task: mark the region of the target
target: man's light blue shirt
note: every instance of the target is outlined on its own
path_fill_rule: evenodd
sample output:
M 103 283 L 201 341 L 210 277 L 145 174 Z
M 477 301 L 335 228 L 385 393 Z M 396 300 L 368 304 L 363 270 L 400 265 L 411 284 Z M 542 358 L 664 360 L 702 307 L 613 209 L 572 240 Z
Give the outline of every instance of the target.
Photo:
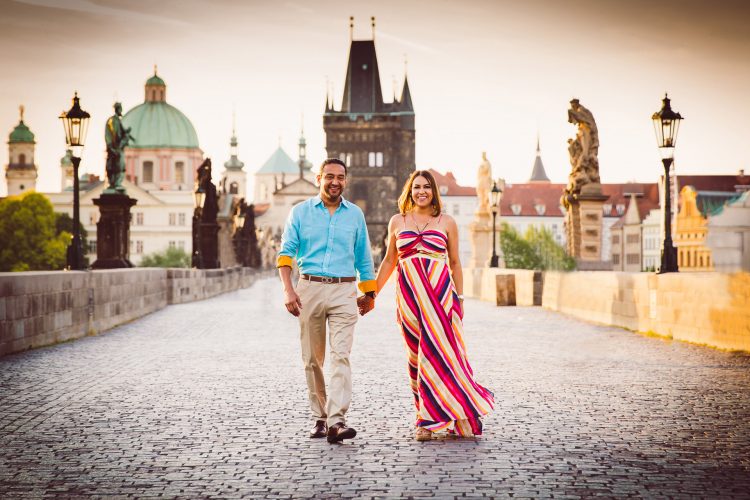
M 363 213 L 359 207 L 343 198 L 332 216 L 319 195 L 294 206 L 287 219 L 282 237 L 282 245 L 279 255 L 279 265 L 285 265 L 286 260 L 296 259 L 301 273 L 320 276 L 337 277 L 359 277 L 360 287 L 364 291 L 374 290 L 374 286 L 361 286 L 367 281 L 374 280 L 375 276 L 368 232 Z

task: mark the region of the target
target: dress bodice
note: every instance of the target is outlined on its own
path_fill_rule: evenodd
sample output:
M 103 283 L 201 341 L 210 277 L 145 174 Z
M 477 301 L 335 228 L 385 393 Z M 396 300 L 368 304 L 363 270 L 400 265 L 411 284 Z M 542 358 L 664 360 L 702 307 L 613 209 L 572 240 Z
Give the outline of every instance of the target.
M 430 229 L 421 232 L 417 232 L 412 230 L 402 230 L 397 233 L 396 245 L 398 250 L 399 259 L 404 259 L 412 257 L 416 255 L 421 255 L 428 257 L 444 259 L 447 252 L 447 236 L 443 231 Z

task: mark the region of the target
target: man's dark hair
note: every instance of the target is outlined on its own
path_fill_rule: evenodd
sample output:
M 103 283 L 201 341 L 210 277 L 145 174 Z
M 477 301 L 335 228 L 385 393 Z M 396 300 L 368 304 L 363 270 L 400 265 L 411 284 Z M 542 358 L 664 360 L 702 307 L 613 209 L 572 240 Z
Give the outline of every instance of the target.
M 343 167 L 345 171 L 345 174 L 348 174 L 348 169 L 345 163 L 341 160 L 337 158 L 326 158 L 322 163 L 318 172 L 322 174 L 324 167 L 329 164 L 334 164 L 339 165 Z

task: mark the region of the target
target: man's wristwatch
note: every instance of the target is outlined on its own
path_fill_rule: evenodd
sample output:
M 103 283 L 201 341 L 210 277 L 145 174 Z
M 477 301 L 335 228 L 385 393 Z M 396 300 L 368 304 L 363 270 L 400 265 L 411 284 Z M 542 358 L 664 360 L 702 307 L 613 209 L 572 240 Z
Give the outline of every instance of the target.
M 365 292 L 365 295 L 369 296 L 370 298 L 375 299 L 377 295 L 378 294 L 374 291 L 367 291 L 369 292 Z

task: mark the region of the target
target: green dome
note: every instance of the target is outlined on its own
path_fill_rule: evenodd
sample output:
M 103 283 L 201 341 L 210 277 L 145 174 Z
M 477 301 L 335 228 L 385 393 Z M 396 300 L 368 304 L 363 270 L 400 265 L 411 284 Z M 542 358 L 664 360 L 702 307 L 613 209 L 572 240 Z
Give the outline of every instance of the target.
M 35 143 L 35 136 L 25 124 L 21 120 L 18 125 L 14 129 L 9 136 L 9 140 L 8 143 Z
M 165 82 L 158 76 L 155 73 L 152 77 L 147 80 L 146 85 L 156 85 L 165 86 Z
M 165 102 L 155 101 L 147 101 L 135 107 L 126 113 L 123 118 L 123 124 L 131 129 L 130 133 L 136 140 L 129 146 L 133 148 L 160 148 L 167 147 L 190 148 L 198 148 L 199 144 L 196 132 L 191 122 L 183 113 L 173 106 Z

